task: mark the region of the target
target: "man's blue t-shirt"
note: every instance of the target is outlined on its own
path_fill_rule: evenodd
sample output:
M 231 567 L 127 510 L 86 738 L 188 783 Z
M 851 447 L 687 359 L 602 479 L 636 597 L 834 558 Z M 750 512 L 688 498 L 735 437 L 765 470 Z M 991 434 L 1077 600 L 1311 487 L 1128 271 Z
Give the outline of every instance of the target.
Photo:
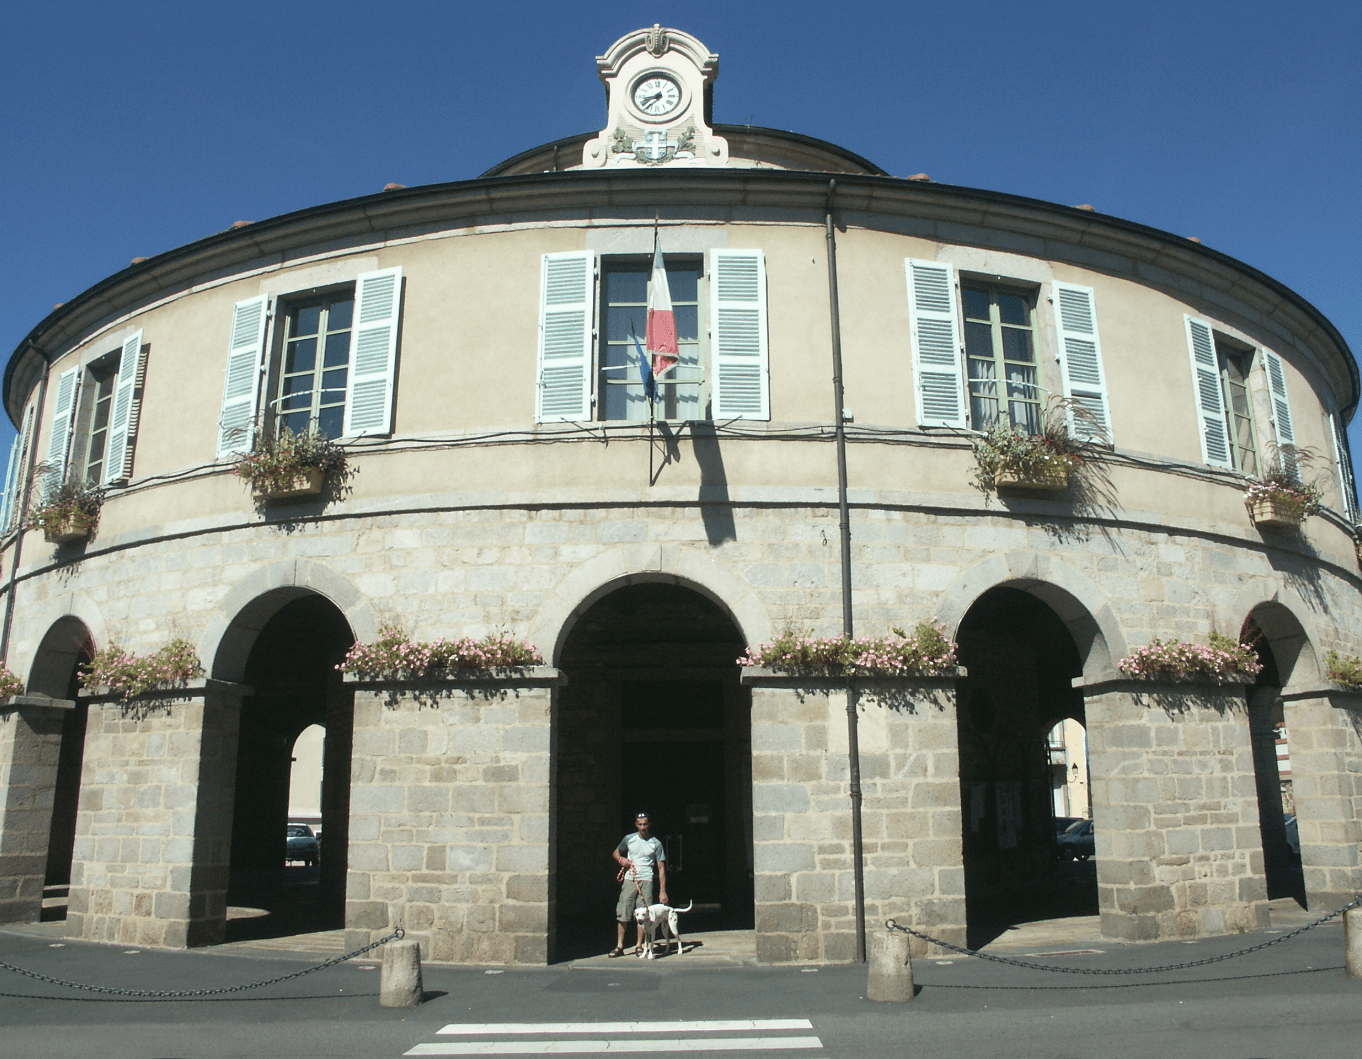
M 652 880 L 655 876 L 655 863 L 665 861 L 665 852 L 662 844 L 655 836 L 644 840 L 636 831 L 624 837 L 617 848 L 621 856 L 633 861 L 638 881 Z

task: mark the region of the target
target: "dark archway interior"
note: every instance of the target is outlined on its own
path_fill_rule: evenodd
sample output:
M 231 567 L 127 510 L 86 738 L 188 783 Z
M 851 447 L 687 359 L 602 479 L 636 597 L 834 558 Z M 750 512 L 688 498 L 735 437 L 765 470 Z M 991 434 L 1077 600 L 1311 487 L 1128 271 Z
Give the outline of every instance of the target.
M 244 681 L 255 693 L 242 700 L 234 802 L 228 904 L 234 911 L 228 912 L 227 941 L 282 936 L 343 927 L 347 858 L 350 760 L 353 725 L 353 694 L 347 691 L 336 668 L 355 639 L 344 617 L 334 605 L 320 596 L 310 595 L 286 603 L 262 628 L 248 657 Z M 291 751 L 299 733 L 313 723 L 326 728 L 322 792 L 321 858 L 319 866 L 285 865 Z
M 606 951 L 614 942 L 614 906 L 620 889 L 610 851 L 631 830 L 635 811 L 647 811 L 667 851 L 669 896 L 673 904 L 696 903 L 681 929 L 687 939 L 706 930 L 751 927 L 753 914 L 751 819 L 750 694 L 739 685 L 737 659 L 746 645 L 732 620 L 719 606 L 694 591 L 671 584 L 649 583 L 619 588 L 591 606 L 573 628 L 558 660 L 569 681 L 561 691 L 556 722 L 556 775 L 553 798 L 554 958 L 559 960 Z
M 1252 647 L 1262 668 L 1247 691 L 1255 777 L 1268 899 L 1293 898 L 1304 908 L 1307 902 L 1299 847 L 1293 850 L 1288 840 L 1287 820 L 1294 817 L 1294 801 L 1289 770 L 1284 773 L 1279 761 L 1281 752 L 1287 749 L 1289 741 L 1280 694 L 1282 683 L 1278 661 L 1269 639 L 1255 617 L 1250 616 L 1241 632 L 1240 641 Z
M 91 635 L 79 619 L 68 617 L 60 620 L 46 634 L 35 659 L 28 683 L 29 693 L 74 701 L 74 708 L 60 712 L 60 746 L 52 794 L 52 813 L 49 829 L 45 870 L 42 917 L 44 921 L 65 919 L 66 915 L 76 832 L 78 804 L 89 707 L 88 702 L 79 698 L 80 666 L 91 661 Z
M 968 933 L 971 945 L 984 944 L 1018 922 L 1098 913 L 1094 862 L 1058 862 L 1047 733 L 1061 719 L 1072 718 L 1086 724 L 1082 694 L 1071 683 L 1082 671 L 1082 661 L 1069 630 L 1051 608 L 1027 592 L 1001 586 L 984 594 L 968 611 L 958 631 L 959 659 L 969 674 L 958 686 L 958 730 Z

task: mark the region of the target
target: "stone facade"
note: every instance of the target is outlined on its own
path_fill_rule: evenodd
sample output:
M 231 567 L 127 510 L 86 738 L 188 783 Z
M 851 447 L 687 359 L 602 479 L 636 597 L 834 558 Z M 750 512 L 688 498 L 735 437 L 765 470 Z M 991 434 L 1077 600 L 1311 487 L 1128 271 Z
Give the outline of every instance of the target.
M 856 942 L 851 817 L 848 800 L 849 756 L 845 681 L 749 670 L 742 679 L 753 688 L 752 731 L 757 957 L 764 962 L 842 962 L 855 958 Z M 954 677 L 861 679 L 856 681 L 866 913 L 868 930 L 890 917 L 958 945 L 965 942 L 965 903 Z M 915 952 L 927 952 L 915 937 Z
M 0 703 L 0 923 L 38 921 L 41 912 L 50 828 L 64 714 L 73 704 L 68 701 L 20 695 Z
M 1145 681 L 1115 681 L 1085 686 L 1103 934 L 1131 941 L 1259 929 L 1268 925 L 1267 898 L 1248 710 L 1242 686 L 1167 684 Z
M 183 947 L 223 941 L 231 828 L 232 789 L 240 696 L 250 690 L 212 680 L 197 680 L 185 688 L 124 701 L 97 697 L 90 706 L 67 925 L 70 937 L 137 945 Z
M 547 962 L 550 925 L 550 741 L 554 690 L 560 675 L 548 666 L 442 681 L 349 681 L 356 690 L 346 913 L 346 947 L 360 948 L 401 924 L 409 938 L 420 942 L 424 958 L 454 963 L 539 964 Z

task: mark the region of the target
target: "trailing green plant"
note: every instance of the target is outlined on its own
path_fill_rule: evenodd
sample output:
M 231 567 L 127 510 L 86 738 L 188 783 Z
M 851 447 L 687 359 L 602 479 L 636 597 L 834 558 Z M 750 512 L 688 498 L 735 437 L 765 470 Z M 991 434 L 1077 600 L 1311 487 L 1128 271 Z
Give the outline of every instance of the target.
M 1262 667 L 1253 649 L 1224 634 L 1211 632 L 1206 645 L 1155 638 L 1118 663 L 1121 672 L 1134 677 L 1170 677 L 1187 678 L 1206 677 L 1218 681 L 1239 674 L 1256 675 Z
M 890 635 L 878 637 L 820 637 L 798 634 L 788 628 L 775 640 L 749 648 L 737 661 L 740 666 L 759 666 L 781 669 L 811 666 L 844 668 L 847 673 L 937 674 L 955 667 L 957 645 L 948 638 L 944 628 L 932 622 L 922 621 L 909 633 L 898 627 L 893 628 Z
M 1292 446 L 1281 446 L 1267 459 L 1260 480 L 1250 482 L 1244 493 L 1245 502 L 1250 506 L 1261 501 L 1272 501 L 1282 513 L 1303 519 L 1319 512 L 1321 504 L 1321 491 L 1316 481 L 1305 479 L 1305 472 L 1311 470 L 1315 457 L 1314 451 L 1308 448 Z
M 1006 472 L 1024 479 L 1041 481 L 1078 470 L 1093 447 L 1108 441 L 1104 425 L 1087 406 L 1072 398 L 1051 398 L 1042 413 L 1039 432 L 1031 434 L 1019 426 L 997 422 L 970 439 L 976 464 L 974 479 L 977 487 L 986 492 L 996 491 L 998 478 Z
M 80 524 L 92 530 L 97 525 L 105 493 L 103 487 L 83 483 L 76 479 L 69 479 L 54 487 L 49 486 L 42 495 L 40 502 L 30 508 L 24 522 L 24 529 L 41 530 L 50 536 Z
M 355 643 L 337 668 L 345 672 L 371 674 L 401 671 L 417 676 L 439 671 L 537 665 L 543 664 L 543 659 L 535 646 L 502 633 L 490 634 L 480 639 L 467 637 L 450 640 L 414 641 L 397 625 L 386 625 L 380 629 L 379 639 L 369 643 Z
M 1326 670 L 1329 679 L 1337 683 L 1354 687 L 1362 687 L 1362 659 L 1354 655 L 1341 655 L 1336 651 L 1332 650 L 1327 653 L 1325 660 Z
M 0 664 L 0 698 L 5 698 L 22 695 L 25 689 L 24 682 L 5 665 Z
M 286 489 L 302 474 L 312 469 L 320 469 L 328 480 L 344 472 L 346 458 L 344 450 L 330 438 L 317 432 L 295 433 L 285 427 L 271 435 L 259 430 L 251 452 L 236 463 L 234 473 L 248 482 L 254 491 L 266 493 Z
M 83 687 L 107 687 L 118 697 L 135 697 L 159 687 L 182 687 L 190 680 L 203 675 L 204 671 L 193 646 L 183 639 L 174 639 L 151 655 L 139 656 L 113 643 L 95 652 L 90 662 L 81 667 L 81 683 Z

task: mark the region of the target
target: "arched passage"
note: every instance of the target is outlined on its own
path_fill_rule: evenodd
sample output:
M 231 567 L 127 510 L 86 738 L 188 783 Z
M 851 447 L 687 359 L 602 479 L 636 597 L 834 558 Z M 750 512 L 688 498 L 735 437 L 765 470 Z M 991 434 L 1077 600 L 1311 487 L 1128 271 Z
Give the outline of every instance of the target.
M 706 595 L 675 583 L 648 580 L 609 590 L 583 609 L 561 643 L 557 663 L 567 676 L 556 716 L 556 775 L 552 803 L 554 846 L 555 954 L 558 959 L 602 951 L 614 943 L 613 910 L 619 889 L 610 852 L 631 827 L 635 811 L 646 810 L 667 851 L 669 895 L 674 903 L 695 902 L 682 933 L 688 937 L 705 929 L 750 927 L 752 914 L 750 696 L 739 684 L 736 660 L 745 644 L 732 616 Z
M 52 712 L 48 720 L 53 729 L 44 736 L 57 744 L 54 769 L 50 769 L 51 817 L 47 832 L 47 852 L 44 873 L 42 919 L 64 919 L 70 884 L 89 705 L 79 697 L 79 668 L 90 661 L 94 647 L 89 630 L 79 617 L 67 615 L 56 620 L 42 639 L 34 658 L 26 688 L 30 694 L 75 702 L 72 709 Z M 53 756 L 49 753 L 34 758 L 47 771 Z
M 294 588 L 280 590 L 256 600 L 242 611 L 242 628 L 229 628 L 223 639 L 223 651 L 240 652 L 248 629 L 256 630 L 245 653 L 241 680 L 254 692 L 242 699 L 234 791 L 228 897 L 227 940 L 288 935 L 343 927 L 353 703 L 336 667 L 355 640 L 350 625 L 335 604 L 319 594 Z M 320 819 L 322 846 L 320 864 L 285 864 L 292 753 L 301 732 L 316 724 L 326 729 L 325 755 L 322 761 Z M 225 661 L 217 658 L 213 671 L 221 671 Z
M 958 727 L 967 919 L 971 944 L 984 943 L 1014 923 L 1096 912 L 1096 878 L 1092 860 L 1064 860 L 1057 868 L 1052 753 L 1048 736 L 1058 723 L 1069 718 L 1085 724 L 1083 696 L 1072 681 L 1083 673 L 1083 657 L 1070 631 L 1073 625 L 1035 595 L 1015 587 L 993 587 L 977 598 L 961 620 L 957 634 L 959 660 L 970 674 L 958 686 Z

